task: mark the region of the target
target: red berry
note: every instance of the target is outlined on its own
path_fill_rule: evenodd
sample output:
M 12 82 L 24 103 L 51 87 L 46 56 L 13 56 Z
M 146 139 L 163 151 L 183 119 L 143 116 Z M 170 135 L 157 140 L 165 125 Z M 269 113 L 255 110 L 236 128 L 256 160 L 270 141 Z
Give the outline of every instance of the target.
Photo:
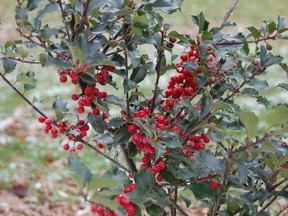
M 79 106 L 77 109 L 77 111 L 80 115 L 81 114 L 85 112 L 85 108 L 83 106 Z
M 77 101 L 79 99 L 79 95 L 74 93 L 71 95 L 71 99 L 75 101 Z
M 158 173 L 159 171 L 160 173 L 160 170 L 158 166 L 154 166 L 151 168 L 151 172 L 154 174 Z
M 70 76 L 71 79 L 74 80 L 78 78 L 78 73 L 76 71 L 72 71 L 69 76 Z
M 69 144 L 67 142 L 63 147 L 64 150 L 68 151 L 70 148 Z
M 156 176 L 156 180 L 159 182 L 163 181 L 163 179 L 161 175 L 159 174 Z
M 79 119 L 78 122 L 79 125 L 84 125 L 85 124 L 85 120 L 83 119 Z
M 67 76 L 65 75 L 61 75 L 60 78 L 60 82 L 64 83 L 67 82 Z
M 116 68 L 114 68 L 116 67 L 112 65 L 108 65 L 107 68 L 108 71 L 113 72 L 114 72 Z
M 74 136 L 70 134 L 67 136 L 68 140 L 70 140 L 70 141 L 74 139 Z
M 51 131 L 51 134 L 56 135 L 58 134 L 58 130 L 55 128 L 54 127 Z
M 128 126 L 128 130 L 130 133 L 134 133 L 137 129 L 137 125 L 133 124 L 132 124 Z
M 103 149 L 104 147 L 105 146 L 101 143 L 98 143 L 97 146 L 99 149 Z
M 77 145 L 77 149 L 80 150 L 82 150 L 84 146 L 81 142 L 80 144 Z
M 217 189 L 219 186 L 220 185 L 216 182 L 212 180 L 210 183 L 211 186 L 213 190 L 217 190 Z
M 104 92 L 99 92 L 98 95 L 101 99 L 103 99 L 107 97 L 107 92 L 103 91 Z
M 143 110 L 147 115 L 149 115 L 151 111 L 149 107 L 144 107 Z
M 92 112 L 94 115 L 99 115 L 100 113 L 100 109 L 97 107 L 93 109 Z
M 91 208 L 91 212 L 96 214 L 97 212 L 98 206 L 96 205 L 92 205 Z
M 47 118 L 43 116 L 39 116 L 38 120 L 40 123 L 44 123 L 46 119 Z
M 180 57 L 180 58 L 183 62 L 187 61 L 189 57 L 188 56 L 187 54 L 182 54 Z
M 86 87 L 84 91 L 86 95 L 92 95 L 94 91 L 92 88 L 88 87 Z
M 45 122 L 46 125 L 52 125 L 53 124 L 53 120 L 51 119 L 46 119 Z

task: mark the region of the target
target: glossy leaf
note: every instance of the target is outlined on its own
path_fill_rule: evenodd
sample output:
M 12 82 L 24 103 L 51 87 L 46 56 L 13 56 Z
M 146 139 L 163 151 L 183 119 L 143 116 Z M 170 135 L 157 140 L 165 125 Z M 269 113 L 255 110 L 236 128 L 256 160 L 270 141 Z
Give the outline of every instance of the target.
M 14 71 L 16 67 L 17 64 L 16 61 L 6 58 L 3 58 L 2 60 L 3 66 L 5 73 L 10 73 Z
M 83 187 L 87 186 L 88 182 L 90 182 L 92 178 L 92 174 L 89 168 L 80 161 L 78 157 L 74 155 L 70 155 L 68 158 L 68 164 L 69 170 L 75 173 L 79 176 L 80 176 L 83 181 L 83 183 L 82 187 Z
M 248 111 L 242 111 L 239 116 L 240 120 L 246 129 L 247 134 L 249 138 L 250 139 L 254 138 L 257 135 L 259 126 L 259 122 L 258 118 L 255 113 Z
M 106 129 L 106 123 L 100 116 L 92 114 L 93 113 L 89 113 L 88 116 L 88 120 L 89 122 L 92 126 L 95 131 L 99 133 L 103 134 Z
M 34 10 L 35 9 L 44 3 L 44 1 L 42 0 L 28 0 L 27 3 L 26 8 L 30 11 Z
M 172 2 L 173 1 L 167 0 L 155 0 L 153 4 L 153 8 L 156 9 L 158 9 L 164 12 L 169 14 L 175 12 L 178 8 L 179 7 Z

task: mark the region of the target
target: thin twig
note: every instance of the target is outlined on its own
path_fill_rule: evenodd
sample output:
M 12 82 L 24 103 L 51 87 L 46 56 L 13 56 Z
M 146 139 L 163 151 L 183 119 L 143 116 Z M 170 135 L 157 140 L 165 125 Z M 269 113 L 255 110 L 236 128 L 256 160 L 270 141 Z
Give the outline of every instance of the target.
M 226 184 L 227 186 L 227 181 L 230 171 L 230 163 L 231 157 L 228 157 L 226 160 L 226 166 L 225 171 L 222 182 L 220 185 L 219 189 L 219 193 L 215 204 L 211 215 L 214 216 L 216 216 L 219 208 L 220 208 L 221 204 L 222 197 L 224 192 L 225 192 Z
M 283 209 L 278 212 L 275 216 L 280 216 L 283 212 L 288 210 L 288 205 L 286 205 Z
M 48 118 L 47 115 L 46 115 L 38 108 L 26 97 L 16 88 L 14 86 L 5 76 L 4 74 L 0 72 L 0 76 L 2 77 L 3 81 L 7 83 L 22 99 L 27 103 L 38 113 L 42 116 L 45 116 L 43 117 Z
M 26 97 L 16 88 L 13 85 L 5 76 L 4 74 L 0 72 L 0 76 L 2 77 L 3 81 L 7 83 L 22 99 L 26 102 L 38 113 L 42 116 L 46 118 L 48 118 L 49 117 L 38 108 Z M 96 152 L 116 165 L 120 168 L 129 173 L 130 173 L 130 170 L 118 162 L 101 151 L 95 147 L 91 144 L 84 140 L 80 138 L 75 138 L 75 141 L 78 141 L 88 146 L 94 150 Z M 54 125 L 57 126 L 57 125 L 58 124 Z
M 241 88 L 248 83 L 257 75 L 262 71 L 264 70 L 264 68 L 259 66 L 255 72 L 247 79 L 242 82 L 239 86 L 234 89 L 232 93 L 228 96 L 227 96 L 225 100 L 229 100 L 232 97 L 237 93 L 238 93 Z
M 23 37 L 33 43 L 34 43 L 40 47 L 44 48 L 45 49 L 47 48 L 42 44 L 36 41 L 29 36 L 28 36 L 24 34 L 23 33 L 20 29 L 17 29 L 17 30 L 19 33 L 21 37 Z
M 269 202 L 264 206 L 262 208 L 260 211 L 265 211 L 268 207 L 274 203 L 274 201 L 280 196 L 274 195 L 276 196 L 273 196 Z M 287 185 L 281 189 L 281 191 L 285 191 L 288 187 L 288 185 Z
M 11 57 L 7 57 L 10 59 L 24 63 L 31 64 L 43 64 L 47 62 L 40 62 L 32 61 L 24 60 L 20 58 Z
M 114 159 L 107 155 L 103 152 L 88 142 L 80 138 L 75 137 L 74 141 L 77 141 L 82 143 L 87 146 L 88 146 L 92 149 L 97 153 L 101 155 L 101 156 L 105 158 L 116 165 L 120 168 L 129 173 L 132 172 L 129 169 L 124 166 Z
M 233 4 L 229 10 L 226 14 L 224 18 L 223 19 L 221 26 L 222 28 L 226 22 L 227 22 L 229 18 L 232 14 L 233 12 L 236 8 L 238 1 L 239 0 L 234 0 L 234 3 Z
M 212 46 L 230 45 L 237 45 L 246 44 L 253 43 L 257 44 L 258 42 L 270 40 L 275 40 L 277 36 L 278 35 L 272 35 L 274 36 L 269 36 L 255 40 L 245 41 L 239 41 L 241 42 L 233 41 L 221 42 L 212 44 Z
M 66 22 L 66 12 L 65 12 L 62 4 L 62 0 L 58 0 L 57 3 L 59 4 L 62 16 L 64 23 Z M 66 25 L 65 23 L 65 25 L 66 33 L 68 37 L 68 40 L 71 41 L 71 38 L 68 27 Z
M 128 58 L 128 38 L 127 40 L 126 36 L 123 37 L 125 37 L 124 41 L 125 40 L 126 47 L 124 52 L 125 58 L 125 77 L 128 82 L 129 78 L 129 73 Z M 131 115 L 130 117 L 130 102 L 129 93 L 127 90 L 126 95 L 126 104 L 127 108 L 126 106 L 127 115 L 130 119 Z
M 181 215 L 186 216 L 190 216 L 176 203 L 175 202 L 170 196 L 169 199 L 169 200 L 174 207 L 178 210 Z
M 154 94 L 152 99 L 151 108 L 151 112 L 152 114 L 155 107 L 155 104 L 158 92 L 160 76 L 161 76 L 161 67 L 162 59 L 164 54 L 164 50 L 163 46 L 164 44 L 164 40 L 166 33 L 165 31 L 160 31 L 161 35 L 161 39 L 160 46 L 158 48 L 158 57 L 156 67 L 156 73 L 157 75 L 155 85 Z

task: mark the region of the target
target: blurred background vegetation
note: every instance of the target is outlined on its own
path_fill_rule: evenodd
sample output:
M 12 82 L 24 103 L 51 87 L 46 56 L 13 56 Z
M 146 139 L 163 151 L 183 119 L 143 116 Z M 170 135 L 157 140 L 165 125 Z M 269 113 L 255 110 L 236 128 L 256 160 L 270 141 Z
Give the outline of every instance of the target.
M 41 134 L 41 128 L 37 121 L 37 114 L 8 87 L 6 83 L 0 80 L 0 205 L 0 213 L 14 212 L 10 215 L 22 215 L 21 212 L 28 211 L 27 215 L 32 215 L 31 211 L 40 215 L 52 215 L 51 212 L 60 212 L 65 208 L 66 214 L 59 213 L 55 215 L 74 215 L 75 211 L 79 215 L 88 215 L 87 205 L 77 198 L 77 187 L 70 178 L 66 165 L 67 152 L 62 151 L 61 140 L 52 140 Z M 211 26 L 220 25 L 225 14 L 233 3 L 233 0 L 185 0 L 181 11 L 167 17 L 167 22 L 172 24 L 172 28 L 195 37 L 197 30 L 196 26 L 192 24 L 190 15 L 195 15 L 203 11 Z M 272 1 L 264 0 L 240 0 L 237 8 L 229 20 L 237 23 L 237 29 L 229 29 L 232 33 L 237 30 L 247 33 L 247 27 L 252 26 L 261 27 L 263 21 L 269 19 L 277 21 L 278 14 L 284 16 L 288 22 L 287 10 L 288 6 L 287 0 L 276 0 Z M 73 88 L 68 85 L 59 85 L 58 77 L 54 68 L 41 68 L 29 65 L 22 65 L 17 68 L 18 72 L 31 70 L 36 73 L 36 78 L 41 85 L 37 86 L 36 91 L 32 91 L 27 94 L 30 99 L 44 100 L 39 106 L 47 112 L 51 106 L 55 94 L 67 97 L 73 92 Z M 16 0 L 0 0 L 0 44 L 19 38 L 19 34 L 15 31 L 14 8 L 17 2 Z M 278 67 L 274 67 L 266 76 L 272 89 L 261 91 L 273 101 L 288 103 L 287 93 L 275 87 L 279 82 L 287 82 L 287 75 Z M 88 149 L 84 149 L 81 153 L 84 162 L 97 173 L 105 169 L 105 161 L 100 158 Z M 288 50 L 287 41 L 272 41 L 273 53 L 288 57 Z M 15 72 L 7 76 L 12 83 L 15 81 Z M 19 205 L 15 206 L 15 199 L 19 199 Z M 55 25 L 60 24 L 55 21 Z M 40 211 L 37 206 L 41 206 Z

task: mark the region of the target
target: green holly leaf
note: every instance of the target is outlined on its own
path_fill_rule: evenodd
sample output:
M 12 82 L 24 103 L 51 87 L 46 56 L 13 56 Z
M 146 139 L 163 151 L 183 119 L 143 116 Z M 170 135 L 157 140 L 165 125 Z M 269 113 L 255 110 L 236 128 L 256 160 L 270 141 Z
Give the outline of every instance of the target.
M 26 8 L 30 11 L 34 10 L 35 9 L 44 3 L 44 0 L 28 0 L 27 3 Z
M 199 183 L 195 182 L 186 187 L 189 188 L 191 190 L 196 198 L 196 199 L 201 200 L 208 198 L 214 200 L 215 198 L 215 193 L 213 189 L 211 187 L 209 182 Z
M 16 61 L 6 58 L 2 58 L 3 67 L 5 72 L 6 73 L 10 73 L 14 71 L 16 67 L 17 64 Z
M 178 6 L 173 3 L 172 1 L 166 0 L 155 0 L 153 4 L 153 8 L 156 9 L 160 10 L 166 13 L 170 14 L 174 12 L 178 9 Z
M 95 131 L 102 134 L 105 132 L 106 128 L 106 123 L 100 116 L 92 114 L 93 113 L 89 113 L 88 116 L 88 120 L 89 122 L 92 126 Z
M 92 178 L 92 174 L 89 168 L 80 161 L 78 157 L 74 155 L 70 155 L 68 158 L 68 166 L 69 170 L 75 173 L 80 177 L 81 177 L 82 181 L 83 181 L 83 185 L 82 186 L 84 187 L 90 182 Z
M 258 132 L 259 126 L 259 120 L 255 113 L 248 111 L 244 111 L 239 114 L 239 116 L 240 120 L 244 126 L 246 130 L 246 132 L 250 140 L 256 136 Z

